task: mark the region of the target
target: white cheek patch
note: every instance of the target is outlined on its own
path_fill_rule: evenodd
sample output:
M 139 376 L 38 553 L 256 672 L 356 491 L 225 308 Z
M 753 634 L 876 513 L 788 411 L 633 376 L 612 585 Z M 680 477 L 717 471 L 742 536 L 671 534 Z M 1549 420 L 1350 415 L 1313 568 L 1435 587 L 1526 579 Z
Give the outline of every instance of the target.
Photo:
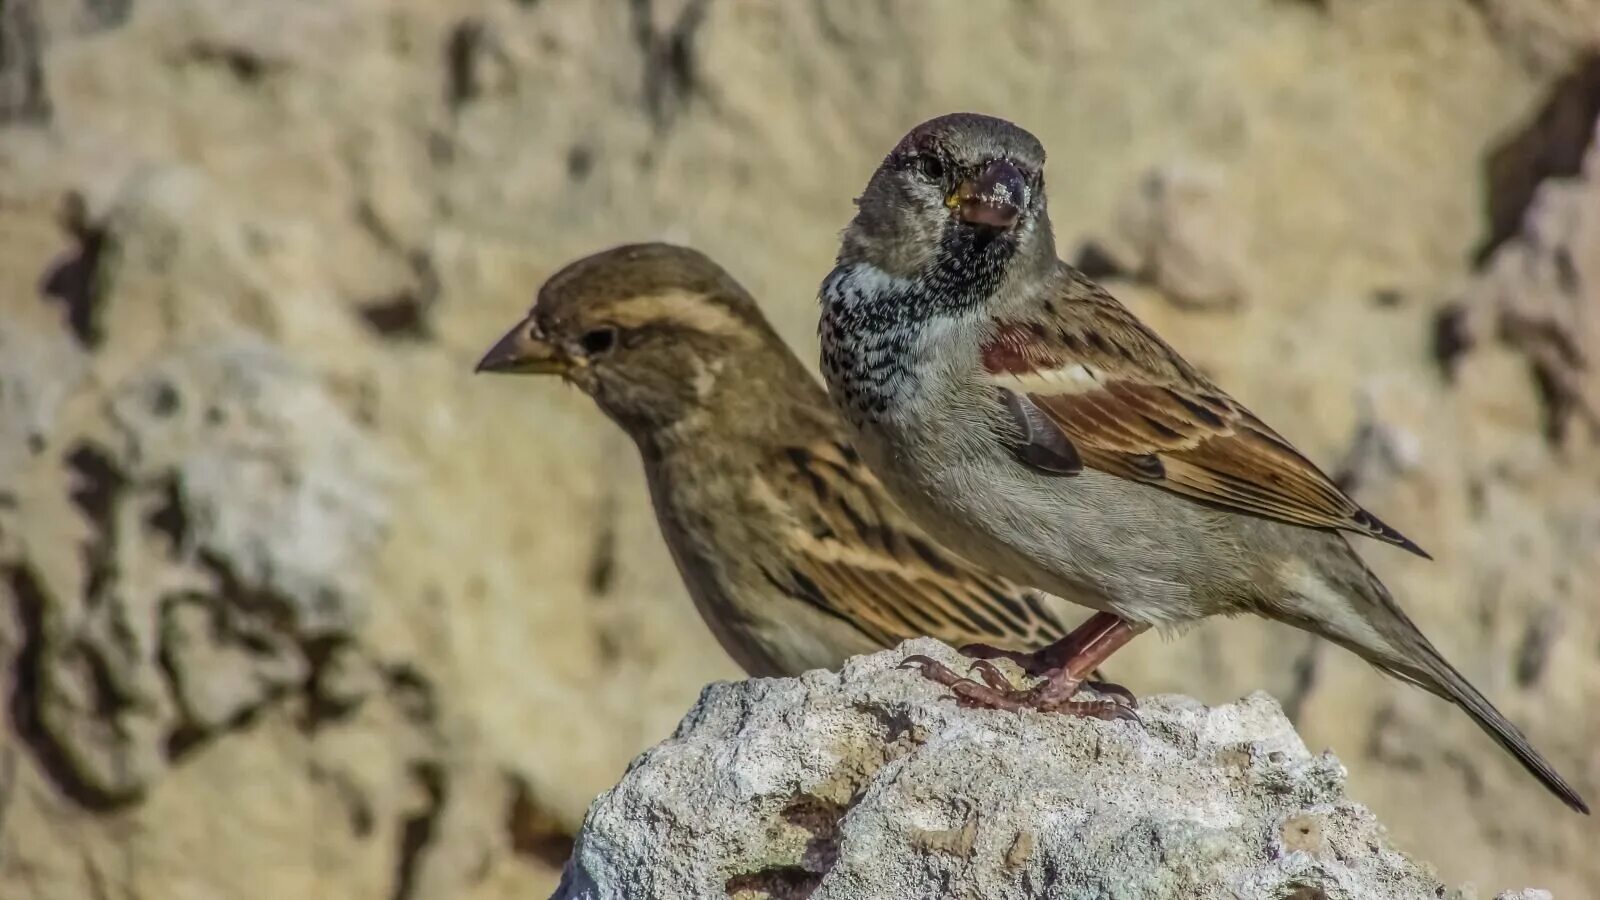
M 853 293 L 866 298 L 871 298 L 884 294 L 898 294 L 910 291 L 916 285 L 912 280 L 888 274 L 870 263 L 858 262 L 845 269 L 840 271 L 837 281 L 829 286 L 836 294 L 839 299 L 855 299 L 848 296 Z M 848 284 L 851 290 L 840 291 L 839 287 Z

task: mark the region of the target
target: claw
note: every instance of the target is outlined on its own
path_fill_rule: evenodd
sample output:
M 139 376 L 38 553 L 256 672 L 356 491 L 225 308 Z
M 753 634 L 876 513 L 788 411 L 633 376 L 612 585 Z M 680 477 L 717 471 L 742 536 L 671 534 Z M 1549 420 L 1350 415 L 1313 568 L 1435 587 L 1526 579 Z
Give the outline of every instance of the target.
M 1105 721 L 1114 721 L 1121 720 L 1143 723 L 1135 710 L 1121 703 L 1113 700 L 1096 700 L 1092 701 L 1068 701 L 1046 709 L 1049 712 L 1101 719 Z
M 1113 702 L 1116 711 L 1112 718 L 1114 720 L 1129 721 L 1142 726 L 1142 718 L 1134 708 L 1120 703 Z
M 924 677 L 947 686 L 964 679 L 942 663 L 930 657 L 921 654 L 905 657 L 896 668 L 909 670 L 914 669 L 919 670 Z
M 1006 682 L 1004 688 L 991 684 L 984 684 L 961 676 L 942 663 L 927 656 L 913 655 L 902 660 L 898 668 L 918 669 L 923 677 L 949 688 L 959 706 L 973 708 L 989 708 L 1018 711 L 1026 705 L 1018 698 L 1016 691 Z
M 1007 692 L 1014 691 L 1015 687 L 997 667 L 985 660 L 978 660 L 971 664 L 969 671 L 977 673 L 983 682 L 993 689 Z
M 1130 708 L 1138 708 L 1138 701 L 1134 694 L 1125 687 L 1113 683 L 1095 680 L 1084 681 L 1083 686 L 1097 693 L 1108 695 L 1117 702 Z
M 942 667 L 942 664 L 925 655 L 918 654 L 904 657 L 897 666 L 897 668 L 907 670 L 920 668 L 925 669 L 931 667 Z

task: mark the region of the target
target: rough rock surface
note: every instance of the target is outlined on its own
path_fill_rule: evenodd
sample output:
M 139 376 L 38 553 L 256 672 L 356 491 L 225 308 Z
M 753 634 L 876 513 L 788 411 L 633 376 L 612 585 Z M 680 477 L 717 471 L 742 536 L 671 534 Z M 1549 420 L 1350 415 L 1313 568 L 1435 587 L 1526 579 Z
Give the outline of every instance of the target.
M 599 797 L 589 814 L 555 900 L 703 897 L 760 898 L 973 897 L 993 898 L 1327 898 L 1331 900 L 1407 900 L 1448 896 L 1434 872 L 1396 850 L 1372 812 L 1345 796 L 1345 770 L 1332 754 L 1310 754 L 1275 701 L 1261 692 L 1217 708 L 1177 695 L 1146 698 L 1138 724 L 959 708 L 917 675 L 896 667 L 907 651 L 960 662 L 951 649 L 926 639 L 849 662 L 842 672 L 712 685 L 669 739 L 637 758 L 618 786 Z
M 1166 0 L 1029 3 L 671 0 L 0 0 L 0 764 L 0 895 L 36 898 L 501 898 L 549 889 L 587 807 L 638 751 L 663 737 L 705 682 L 736 674 L 693 615 L 653 524 L 631 447 L 581 397 L 554 384 L 472 378 L 472 362 L 528 305 L 535 284 L 574 255 L 626 240 L 666 237 L 703 247 L 745 280 L 804 356 L 814 353 L 815 287 L 862 180 L 908 124 L 950 109 L 984 109 L 1020 120 L 1045 140 L 1060 252 L 1088 263 L 1164 335 L 1438 558 L 1432 564 L 1372 546 L 1370 559 L 1433 638 L 1589 795 L 1600 795 L 1600 530 L 1595 311 L 1600 305 L 1594 122 L 1600 113 L 1600 0 Z M 1579 897 L 1600 882 L 1600 826 L 1565 815 L 1454 710 L 1375 675 L 1341 651 L 1257 622 L 1207 624 L 1176 641 L 1138 640 L 1115 658 L 1115 676 L 1141 692 L 1179 691 L 1213 702 L 1267 689 L 1313 746 L 1335 748 L 1399 847 L 1489 889 L 1536 883 Z

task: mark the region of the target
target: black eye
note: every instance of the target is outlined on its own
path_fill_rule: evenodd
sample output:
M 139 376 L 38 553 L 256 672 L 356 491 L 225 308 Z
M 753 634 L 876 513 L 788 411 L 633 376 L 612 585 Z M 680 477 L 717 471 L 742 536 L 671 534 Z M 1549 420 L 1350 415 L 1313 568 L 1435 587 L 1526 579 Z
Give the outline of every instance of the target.
M 932 182 L 940 182 L 944 175 L 944 166 L 937 156 L 930 154 L 924 154 L 916 157 L 915 164 L 918 173 L 925 179 Z
M 594 356 L 604 354 L 612 349 L 616 341 L 616 331 L 614 327 L 606 326 L 587 331 L 580 338 L 580 345 L 587 356 Z

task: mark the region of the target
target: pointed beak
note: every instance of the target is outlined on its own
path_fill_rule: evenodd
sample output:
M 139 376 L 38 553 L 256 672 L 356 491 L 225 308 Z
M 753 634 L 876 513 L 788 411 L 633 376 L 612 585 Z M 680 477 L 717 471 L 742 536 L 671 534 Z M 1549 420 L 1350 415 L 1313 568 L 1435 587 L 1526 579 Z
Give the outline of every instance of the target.
M 1005 159 L 997 159 L 988 163 L 978 175 L 962 182 L 946 203 L 963 222 L 998 230 L 1008 230 L 1017 223 L 1026 204 L 1026 178 L 1016 165 Z
M 541 337 L 536 322 L 530 316 L 508 332 L 484 355 L 475 368 L 475 372 L 518 374 L 565 374 L 571 367 L 570 361 L 555 347 Z

